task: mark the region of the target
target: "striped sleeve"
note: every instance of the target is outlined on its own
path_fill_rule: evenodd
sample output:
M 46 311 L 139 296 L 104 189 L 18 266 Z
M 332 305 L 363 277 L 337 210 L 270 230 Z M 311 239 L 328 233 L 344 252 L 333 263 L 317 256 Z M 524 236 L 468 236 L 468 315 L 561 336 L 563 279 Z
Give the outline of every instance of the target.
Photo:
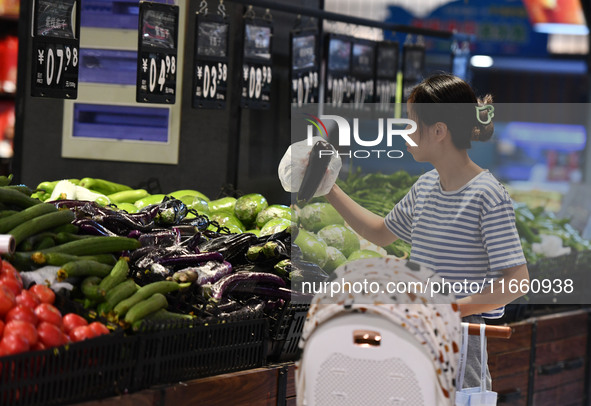
M 513 206 L 510 200 L 503 200 L 485 213 L 482 219 L 481 229 L 484 246 L 488 254 L 490 270 L 491 274 L 497 274 L 504 269 L 524 264 L 526 263 L 517 229 L 515 223 L 515 215 Z
M 397 237 L 410 244 L 411 242 L 412 222 L 415 204 L 416 202 L 416 189 L 417 182 L 413 186 L 409 192 L 399 201 L 390 213 L 385 217 L 384 221 L 387 228 Z

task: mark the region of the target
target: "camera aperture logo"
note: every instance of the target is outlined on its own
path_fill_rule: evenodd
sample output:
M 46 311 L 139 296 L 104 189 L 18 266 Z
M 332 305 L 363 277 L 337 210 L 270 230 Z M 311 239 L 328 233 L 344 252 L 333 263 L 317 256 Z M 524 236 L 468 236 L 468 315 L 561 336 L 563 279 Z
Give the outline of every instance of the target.
M 314 127 L 322 137 L 328 140 L 328 134 L 327 127 L 322 120 L 332 120 L 338 128 L 338 145 L 341 147 L 351 147 L 352 141 L 357 146 L 363 148 L 352 148 L 347 152 L 340 152 L 333 150 L 319 150 L 319 157 L 334 155 L 347 156 L 350 158 L 364 159 L 372 157 L 384 157 L 395 159 L 402 158 L 404 155 L 403 151 L 394 149 L 369 149 L 372 147 L 376 147 L 382 144 L 385 136 L 387 148 L 392 148 L 394 137 L 399 136 L 403 138 L 409 146 L 415 147 L 418 146 L 409 135 L 415 132 L 417 128 L 416 122 L 410 119 L 398 118 L 387 118 L 384 126 L 384 118 L 377 119 L 378 123 L 378 134 L 374 139 L 370 140 L 362 139 L 359 135 L 359 118 L 353 118 L 353 137 L 351 137 L 351 127 L 348 120 L 343 117 L 335 115 L 321 115 L 320 118 L 308 113 L 304 113 L 308 118 L 305 119 L 310 123 L 307 127 L 307 145 L 313 146 Z

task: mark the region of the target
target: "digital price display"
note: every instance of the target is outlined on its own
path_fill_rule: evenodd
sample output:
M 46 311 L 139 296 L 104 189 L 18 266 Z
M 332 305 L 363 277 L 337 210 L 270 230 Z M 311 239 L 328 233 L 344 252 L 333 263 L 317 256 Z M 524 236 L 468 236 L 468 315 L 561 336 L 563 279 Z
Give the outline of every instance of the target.
M 397 42 L 384 41 L 377 44 L 376 59 L 376 96 L 375 101 L 381 105 L 386 110 L 389 104 L 396 102 L 397 79 L 399 55 L 399 46 Z
M 422 45 L 416 45 L 405 44 L 403 47 L 403 62 L 402 66 L 403 76 L 403 95 L 404 101 L 406 101 L 413 87 L 421 81 L 423 77 L 423 72 L 425 65 L 425 47 Z
M 375 75 L 375 51 L 376 47 L 375 42 L 355 39 L 352 44 L 352 50 L 351 71 L 353 92 L 351 97 L 354 103 L 354 108 L 361 108 L 364 103 L 371 103 L 374 101 Z
M 192 107 L 197 108 L 205 108 L 220 109 L 225 107 L 227 95 L 229 25 L 222 16 L 206 14 L 196 14 L 196 40 L 193 69 L 193 94 Z
M 352 42 L 352 38 L 332 34 L 328 34 L 327 39 L 327 44 L 325 96 L 325 103 L 337 106 L 351 102 L 352 89 L 351 66 Z
M 142 103 L 155 103 L 174 104 L 176 99 L 176 82 L 178 21 L 179 11 L 178 6 L 147 2 L 141 2 L 139 10 L 138 55 L 136 94 L 136 101 Z
M 309 31 L 292 32 L 291 37 L 291 67 L 290 71 L 291 85 L 291 104 L 301 106 L 305 104 L 318 102 L 319 82 L 319 74 L 318 39 L 319 39 L 317 31 L 307 30 Z
M 241 102 L 241 107 L 253 109 L 268 109 L 271 98 L 272 68 L 271 48 L 273 27 L 269 20 L 259 19 L 252 19 L 245 22 L 244 35 L 242 77 Z
M 35 97 L 44 97 L 77 99 L 78 84 L 80 29 L 80 0 L 36 0 L 33 15 L 32 46 L 32 65 L 31 95 Z

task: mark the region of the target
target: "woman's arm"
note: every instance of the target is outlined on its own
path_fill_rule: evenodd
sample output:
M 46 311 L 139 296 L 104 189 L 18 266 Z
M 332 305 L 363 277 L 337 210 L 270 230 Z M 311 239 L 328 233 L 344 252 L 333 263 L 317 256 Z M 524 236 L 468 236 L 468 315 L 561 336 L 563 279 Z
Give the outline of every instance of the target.
M 502 277 L 494 281 L 493 286 L 488 285 L 483 292 L 459 299 L 457 302 L 459 306 L 461 317 L 488 312 L 510 303 L 523 295 L 519 290 L 515 293 L 510 293 L 509 284 L 514 279 L 518 285 L 523 281 L 530 281 L 527 267 L 525 264 L 505 269 L 504 268 Z
M 350 226 L 361 236 L 371 242 L 379 246 L 385 246 L 390 244 L 399 239 L 386 226 L 382 217 L 369 211 L 358 204 L 352 199 L 338 186 L 334 185 L 330 192 L 325 196 L 332 205 L 341 215 Z

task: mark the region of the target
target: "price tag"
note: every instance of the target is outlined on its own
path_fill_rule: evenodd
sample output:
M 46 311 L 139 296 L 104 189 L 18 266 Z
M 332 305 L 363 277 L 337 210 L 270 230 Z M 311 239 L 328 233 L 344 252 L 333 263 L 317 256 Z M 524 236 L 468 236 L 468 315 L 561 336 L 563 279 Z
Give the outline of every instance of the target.
M 178 6 L 147 2 L 141 2 L 139 14 L 138 49 L 138 58 L 136 92 L 136 101 L 142 103 L 157 103 L 174 104 L 176 99 L 177 38 L 178 32 L 178 16 L 179 10 Z
M 425 47 L 422 45 L 414 44 L 404 44 L 403 49 L 403 61 L 402 65 L 403 77 L 403 97 L 405 102 L 407 100 L 413 87 L 417 85 L 423 78 L 423 72 L 425 65 Z
M 352 100 L 354 108 L 361 109 L 365 103 L 371 103 L 374 101 L 375 89 L 375 52 L 376 46 L 375 42 L 364 40 L 356 39 L 352 41 L 351 73 L 353 86 Z
M 399 47 L 397 42 L 384 41 L 377 44 L 376 67 L 376 103 L 379 103 L 383 110 L 388 109 L 390 104 L 396 102 L 398 63 Z
M 207 14 L 196 14 L 196 39 L 193 74 L 193 98 L 192 107 L 197 108 L 224 108 L 227 96 L 228 64 L 228 44 L 229 26 L 222 16 Z
M 44 97 L 76 99 L 78 86 L 79 41 L 80 25 L 80 0 L 36 0 L 33 15 L 32 46 L 32 83 L 31 95 L 35 97 Z
M 319 80 L 318 35 L 316 30 L 291 32 L 291 67 L 290 71 L 291 85 L 291 103 L 300 107 L 305 104 L 312 103 L 318 103 Z
M 252 19 L 245 22 L 244 37 L 242 76 L 241 107 L 255 109 L 269 109 L 271 86 L 273 76 L 271 54 L 272 24 L 270 21 L 262 19 Z
M 340 106 L 351 101 L 353 92 L 353 83 L 351 75 L 351 66 L 352 38 L 347 37 L 334 34 L 328 34 L 327 39 L 326 75 L 325 92 L 325 103 L 335 106 Z

